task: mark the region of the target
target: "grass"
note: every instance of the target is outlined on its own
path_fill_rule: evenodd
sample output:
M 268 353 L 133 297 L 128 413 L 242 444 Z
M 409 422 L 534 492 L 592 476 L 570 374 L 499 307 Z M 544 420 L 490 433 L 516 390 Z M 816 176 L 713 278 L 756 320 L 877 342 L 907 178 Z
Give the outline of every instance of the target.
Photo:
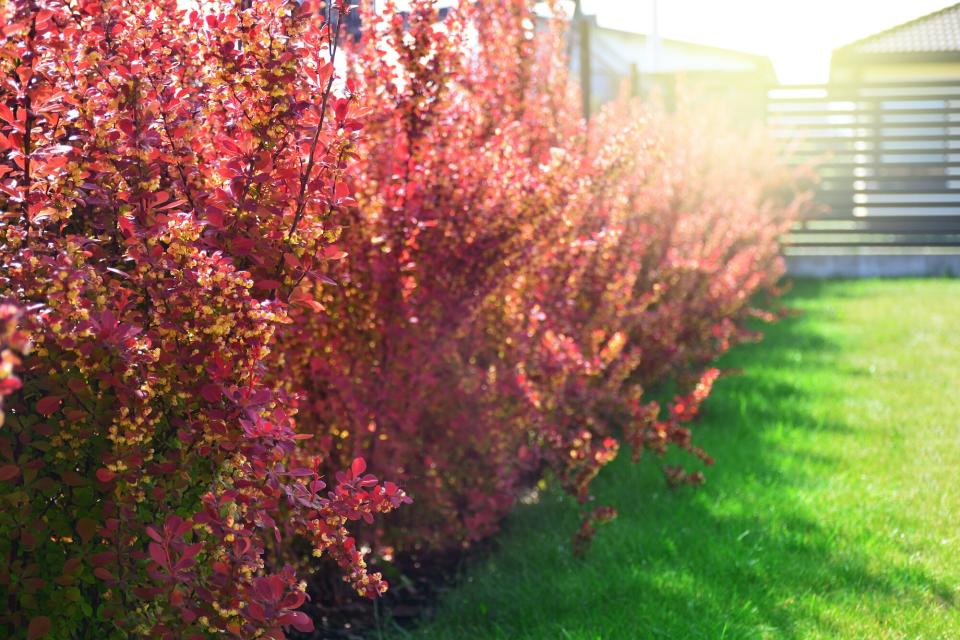
M 569 501 L 550 491 L 538 504 L 521 508 L 508 522 L 497 551 L 468 571 L 461 584 L 446 594 L 434 619 L 400 636 L 418 639 L 675 639 L 960 638 L 960 280 L 801 282 L 787 300 L 803 314 L 768 329 L 763 343 L 738 347 L 721 362 L 724 367 L 745 369 L 744 375 L 720 379 L 696 428 L 697 441 L 717 458 L 704 488 L 668 491 L 652 458 L 633 466 L 624 456 L 604 471 L 596 484 L 597 503 L 617 506 L 621 517 L 601 529 L 586 559 L 572 559 L 568 540 L 578 521 Z

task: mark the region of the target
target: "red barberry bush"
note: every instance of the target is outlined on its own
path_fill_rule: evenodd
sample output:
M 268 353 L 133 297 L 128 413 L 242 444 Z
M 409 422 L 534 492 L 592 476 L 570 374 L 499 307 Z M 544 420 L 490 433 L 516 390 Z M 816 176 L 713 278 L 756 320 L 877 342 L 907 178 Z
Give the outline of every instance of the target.
M 385 544 L 407 550 L 413 545 L 458 546 L 491 534 L 536 462 L 518 451 L 527 437 L 529 408 L 519 395 L 512 371 L 504 371 L 494 344 L 483 330 L 482 309 L 506 279 L 526 263 L 548 221 L 561 216 L 537 166 L 556 134 L 550 126 L 552 107 L 566 118 L 565 97 L 532 70 L 538 59 L 531 31 L 519 25 L 531 15 L 525 2 L 505 2 L 488 11 L 468 2 L 441 22 L 434 5 L 417 1 L 408 15 L 388 6 L 382 15 L 364 14 L 365 38 L 350 62 L 359 71 L 362 99 L 357 108 L 367 114 L 354 181 L 357 205 L 340 211 L 341 236 L 337 244 L 350 258 L 322 267 L 336 287 L 317 282 L 312 293 L 325 309 L 300 336 L 289 336 L 299 345 L 326 344 L 323 352 L 288 344 L 284 352 L 307 401 L 301 408 L 302 424 L 315 426 L 318 436 L 308 443 L 334 468 L 362 455 L 374 469 L 390 469 L 414 482 L 419 510 L 402 515 L 378 537 Z M 539 59 L 557 70 L 556 60 Z M 575 116 L 570 126 L 583 126 Z
M 358 110 L 367 116 L 354 181 L 356 205 L 337 211 L 342 234 L 337 244 L 350 258 L 324 263 L 323 271 L 335 287 L 316 280 L 311 294 L 325 307 L 284 349 L 295 381 L 302 383 L 301 426 L 318 434 L 307 444 L 334 468 L 362 455 L 376 473 L 399 476 L 417 501 L 369 539 L 388 552 L 465 546 L 492 533 L 520 495 L 547 474 L 587 506 L 590 483 L 626 440 L 638 452 L 678 446 L 710 461 L 694 444 L 688 427 L 717 377 L 712 361 L 743 333 L 754 295 L 773 286 L 782 272 L 778 239 L 796 210 L 796 200 L 776 198 L 771 186 L 784 180 L 767 149 L 716 129 L 691 113 L 673 115 L 627 103 L 611 106 L 587 127 L 566 78 L 562 27 L 538 27 L 531 1 L 463 2 L 444 17 L 430 0 L 415 0 L 407 13 L 388 3 L 382 13 L 364 15 L 365 36 L 349 58 L 358 75 Z M 644 398 L 644 387 L 675 379 L 682 393 L 666 409 Z M 609 510 L 594 511 L 585 519 L 584 533 L 612 517 Z M 703 475 L 672 469 L 668 481 L 697 483 Z M 327 346 L 322 354 L 306 347 L 318 342 Z
M 410 501 L 394 484 L 379 482 L 358 458 L 334 470 L 327 461 L 296 453 L 305 436 L 294 428 L 297 400 L 276 374 L 286 367 L 277 342 L 318 313 L 311 287 L 337 236 L 336 211 L 351 201 L 348 174 L 361 122 L 346 115 L 355 99 L 349 81 L 337 83 L 334 67 L 340 11 L 310 1 L 206 2 L 187 12 L 177 1 L 17 0 L 3 4 L 0 67 L 0 389 L 5 420 L 0 432 L 0 631 L 5 637 L 283 637 L 285 629 L 311 630 L 313 622 L 298 609 L 306 597 L 304 582 L 273 551 L 297 538 L 307 539 L 314 555 L 330 555 L 356 591 L 372 597 L 387 588 L 379 574 L 371 573 L 347 526 Z M 328 347 L 319 335 L 309 351 L 322 355 Z

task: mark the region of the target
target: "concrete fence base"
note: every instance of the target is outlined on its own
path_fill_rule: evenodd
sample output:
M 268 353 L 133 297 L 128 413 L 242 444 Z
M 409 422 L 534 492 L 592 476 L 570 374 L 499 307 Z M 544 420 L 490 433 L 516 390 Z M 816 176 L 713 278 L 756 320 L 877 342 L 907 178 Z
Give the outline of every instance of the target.
M 836 254 L 792 255 L 788 253 L 786 258 L 788 274 L 797 277 L 821 278 L 912 277 L 935 276 L 960 276 L 960 253 L 914 253 L 874 254 L 866 253 Z

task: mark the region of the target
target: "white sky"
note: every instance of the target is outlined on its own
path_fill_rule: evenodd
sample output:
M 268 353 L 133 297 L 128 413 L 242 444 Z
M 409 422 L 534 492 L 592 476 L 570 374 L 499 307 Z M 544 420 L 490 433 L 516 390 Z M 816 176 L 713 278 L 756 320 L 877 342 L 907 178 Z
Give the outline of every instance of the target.
M 768 55 L 773 62 L 780 81 L 787 83 L 813 83 L 827 81 L 830 55 L 833 49 L 858 39 L 953 4 L 950 0 L 659 0 L 660 36 Z M 599 22 L 606 26 L 648 33 L 652 23 L 652 0 L 582 0 L 585 13 L 598 15 Z

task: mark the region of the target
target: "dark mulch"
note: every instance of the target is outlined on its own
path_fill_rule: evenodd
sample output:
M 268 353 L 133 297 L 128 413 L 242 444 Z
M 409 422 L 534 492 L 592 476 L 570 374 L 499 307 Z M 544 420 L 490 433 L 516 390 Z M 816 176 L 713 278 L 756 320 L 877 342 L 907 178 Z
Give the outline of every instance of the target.
M 390 584 L 388 592 L 376 601 L 360 598 L 343 583 L 321 578 L 339 575 L 337 571 L 319 571 L 308 583 L 309 600 L 301 609 L 315 621 L 315 633 L 305 634 L 292 631 L 287 636 L 293 640 L 377 640 L 398 629 L 410 628 L 419 621 L 432 615 L 442 594 L 457 583 L 469 565 L 490 553 L 493 543 L 488 541 L 463 550 L 406 556 L 386 565 L 371 566 L 371 571 L 381 571 Z

